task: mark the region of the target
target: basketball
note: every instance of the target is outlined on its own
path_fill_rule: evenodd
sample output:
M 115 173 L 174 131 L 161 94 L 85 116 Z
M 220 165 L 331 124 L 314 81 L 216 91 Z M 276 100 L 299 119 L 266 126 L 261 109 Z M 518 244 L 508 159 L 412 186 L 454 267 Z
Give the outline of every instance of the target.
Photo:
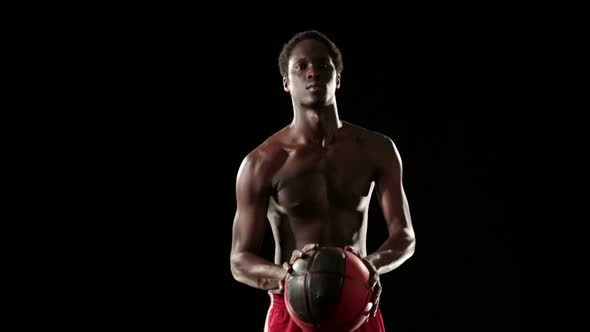
M 285 281 L 285 296 L 287 309 L 294 322 L 305 331 L 336 331 L 343 332 L 356 330 L 365 322 L 369 315 L 366 309 L 372 295 L 372 288 L 369 282 L 370 272 L 359 257 L 350 252 L 338 247 L 320 247 L 306 253 L 305 256 L 295 261 Z

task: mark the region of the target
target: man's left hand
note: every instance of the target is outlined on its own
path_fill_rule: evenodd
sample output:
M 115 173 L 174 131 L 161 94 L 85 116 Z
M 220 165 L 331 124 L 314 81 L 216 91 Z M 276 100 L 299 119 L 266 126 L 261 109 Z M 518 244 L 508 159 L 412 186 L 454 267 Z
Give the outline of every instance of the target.
M 346 246 L 345 249 L 360 258 L 370 272 L 370 277 L 369 281 L 372 286 L 373 293 L 372 298 L 368 307 L 367 310 L 370 310 L 370 316 L 375 317 L 377 313 L 380 297 L 382 290 L 380 282 L 379 274 L 376 268 L 372 262 L 366 257 L 361 257 L 360 253 L 354 247 L 350 246 Z

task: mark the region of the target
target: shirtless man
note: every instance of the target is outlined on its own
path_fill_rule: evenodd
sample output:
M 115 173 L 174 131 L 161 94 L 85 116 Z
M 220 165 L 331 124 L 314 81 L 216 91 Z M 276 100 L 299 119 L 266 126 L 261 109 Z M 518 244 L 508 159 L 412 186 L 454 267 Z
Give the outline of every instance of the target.
M 320 32 L 311 30 L 297 33 L 285 45 L 279 57 L 279 66 L 283 81 L 284 90 L 290 94 L 294 115 L 291 123 L 275 133 L 245 157 L 237 173 L 236 188 L 237 208 L 233 225 L 231 255 L 231 272 L 236 280 L 252 287 L 269 291 L 271 302 L 264 331 L 300 331 L 288 316 L 282 293 L 283 282 L 291 265 L 308 250 L 318 246 L 335 246 L 349 249 L 360 257 L 370 270 L 375 292 L 372 302 L 370 318 L 361 326 L 360 331 L 384 331 L 384 324 L 378 304 L 381 293 L 379 275 L 392 271 L 414 254 L 415 236 L 411 221 L 409 208 L 402 184 L 402 163 L 395 145 L 388 136 L 345 122 L 339 118 L 336 96 L 341 81 L 342 59 L 340 51 L 334 43 Z M 374 188 L 390 235 L 375 252 L 367 254 L 366 243 L 368 210 Z M 260 256 L 266 224 L 270 223 L 275 243 L 275 256 L 272 262 Z

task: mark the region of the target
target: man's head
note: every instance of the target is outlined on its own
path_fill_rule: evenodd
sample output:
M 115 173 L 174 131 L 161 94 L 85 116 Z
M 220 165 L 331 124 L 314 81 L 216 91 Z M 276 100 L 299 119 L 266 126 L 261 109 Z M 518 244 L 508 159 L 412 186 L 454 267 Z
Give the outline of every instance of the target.
M 341 74 L 343 67 L 342 55 L 340 50 L 335 43 L 326 36 L 318 31 L 314 30 L 307 30 L 296 34 L 284 45 L 279 56 L 279 69 L 282 77 L 288 77 L 288 64 L 292 51 L 296 44 L 303 40 L 312 39 L 319 41 L 326 47 L 335 66 L 337 73 Z
M 290 93 L 294 101 L 306 106 L 323 106 L 334 101 L 335 90 L 340 86 L 340 76 L 343 66 L 341 53 L 337 46 L 323 34 L 314 30 L 297 33 L 284 46 L 279 58 L 279 68 L 283 77 L 284 90 Z

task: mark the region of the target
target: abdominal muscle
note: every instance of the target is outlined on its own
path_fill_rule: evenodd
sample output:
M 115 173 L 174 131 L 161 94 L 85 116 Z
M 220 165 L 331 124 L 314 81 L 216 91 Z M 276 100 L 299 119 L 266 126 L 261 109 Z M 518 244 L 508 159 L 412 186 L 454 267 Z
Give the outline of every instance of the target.
M 287 215 L 276 213 L 270 221 L 275 241 L 275 263 L 278 264 L 289 261 L 293 250 L 302 248 L 307 244 L 312 243 L 316 243 L 322 246 L 333 246 L 337 247 L 354 246 L 364 252 L 364 241 L 360 241 L 362 240 L 366 222 L 366 213 L 355 211 L 343 211 L 335 211 L 328 217 L 305 218 L 291 217 Z

